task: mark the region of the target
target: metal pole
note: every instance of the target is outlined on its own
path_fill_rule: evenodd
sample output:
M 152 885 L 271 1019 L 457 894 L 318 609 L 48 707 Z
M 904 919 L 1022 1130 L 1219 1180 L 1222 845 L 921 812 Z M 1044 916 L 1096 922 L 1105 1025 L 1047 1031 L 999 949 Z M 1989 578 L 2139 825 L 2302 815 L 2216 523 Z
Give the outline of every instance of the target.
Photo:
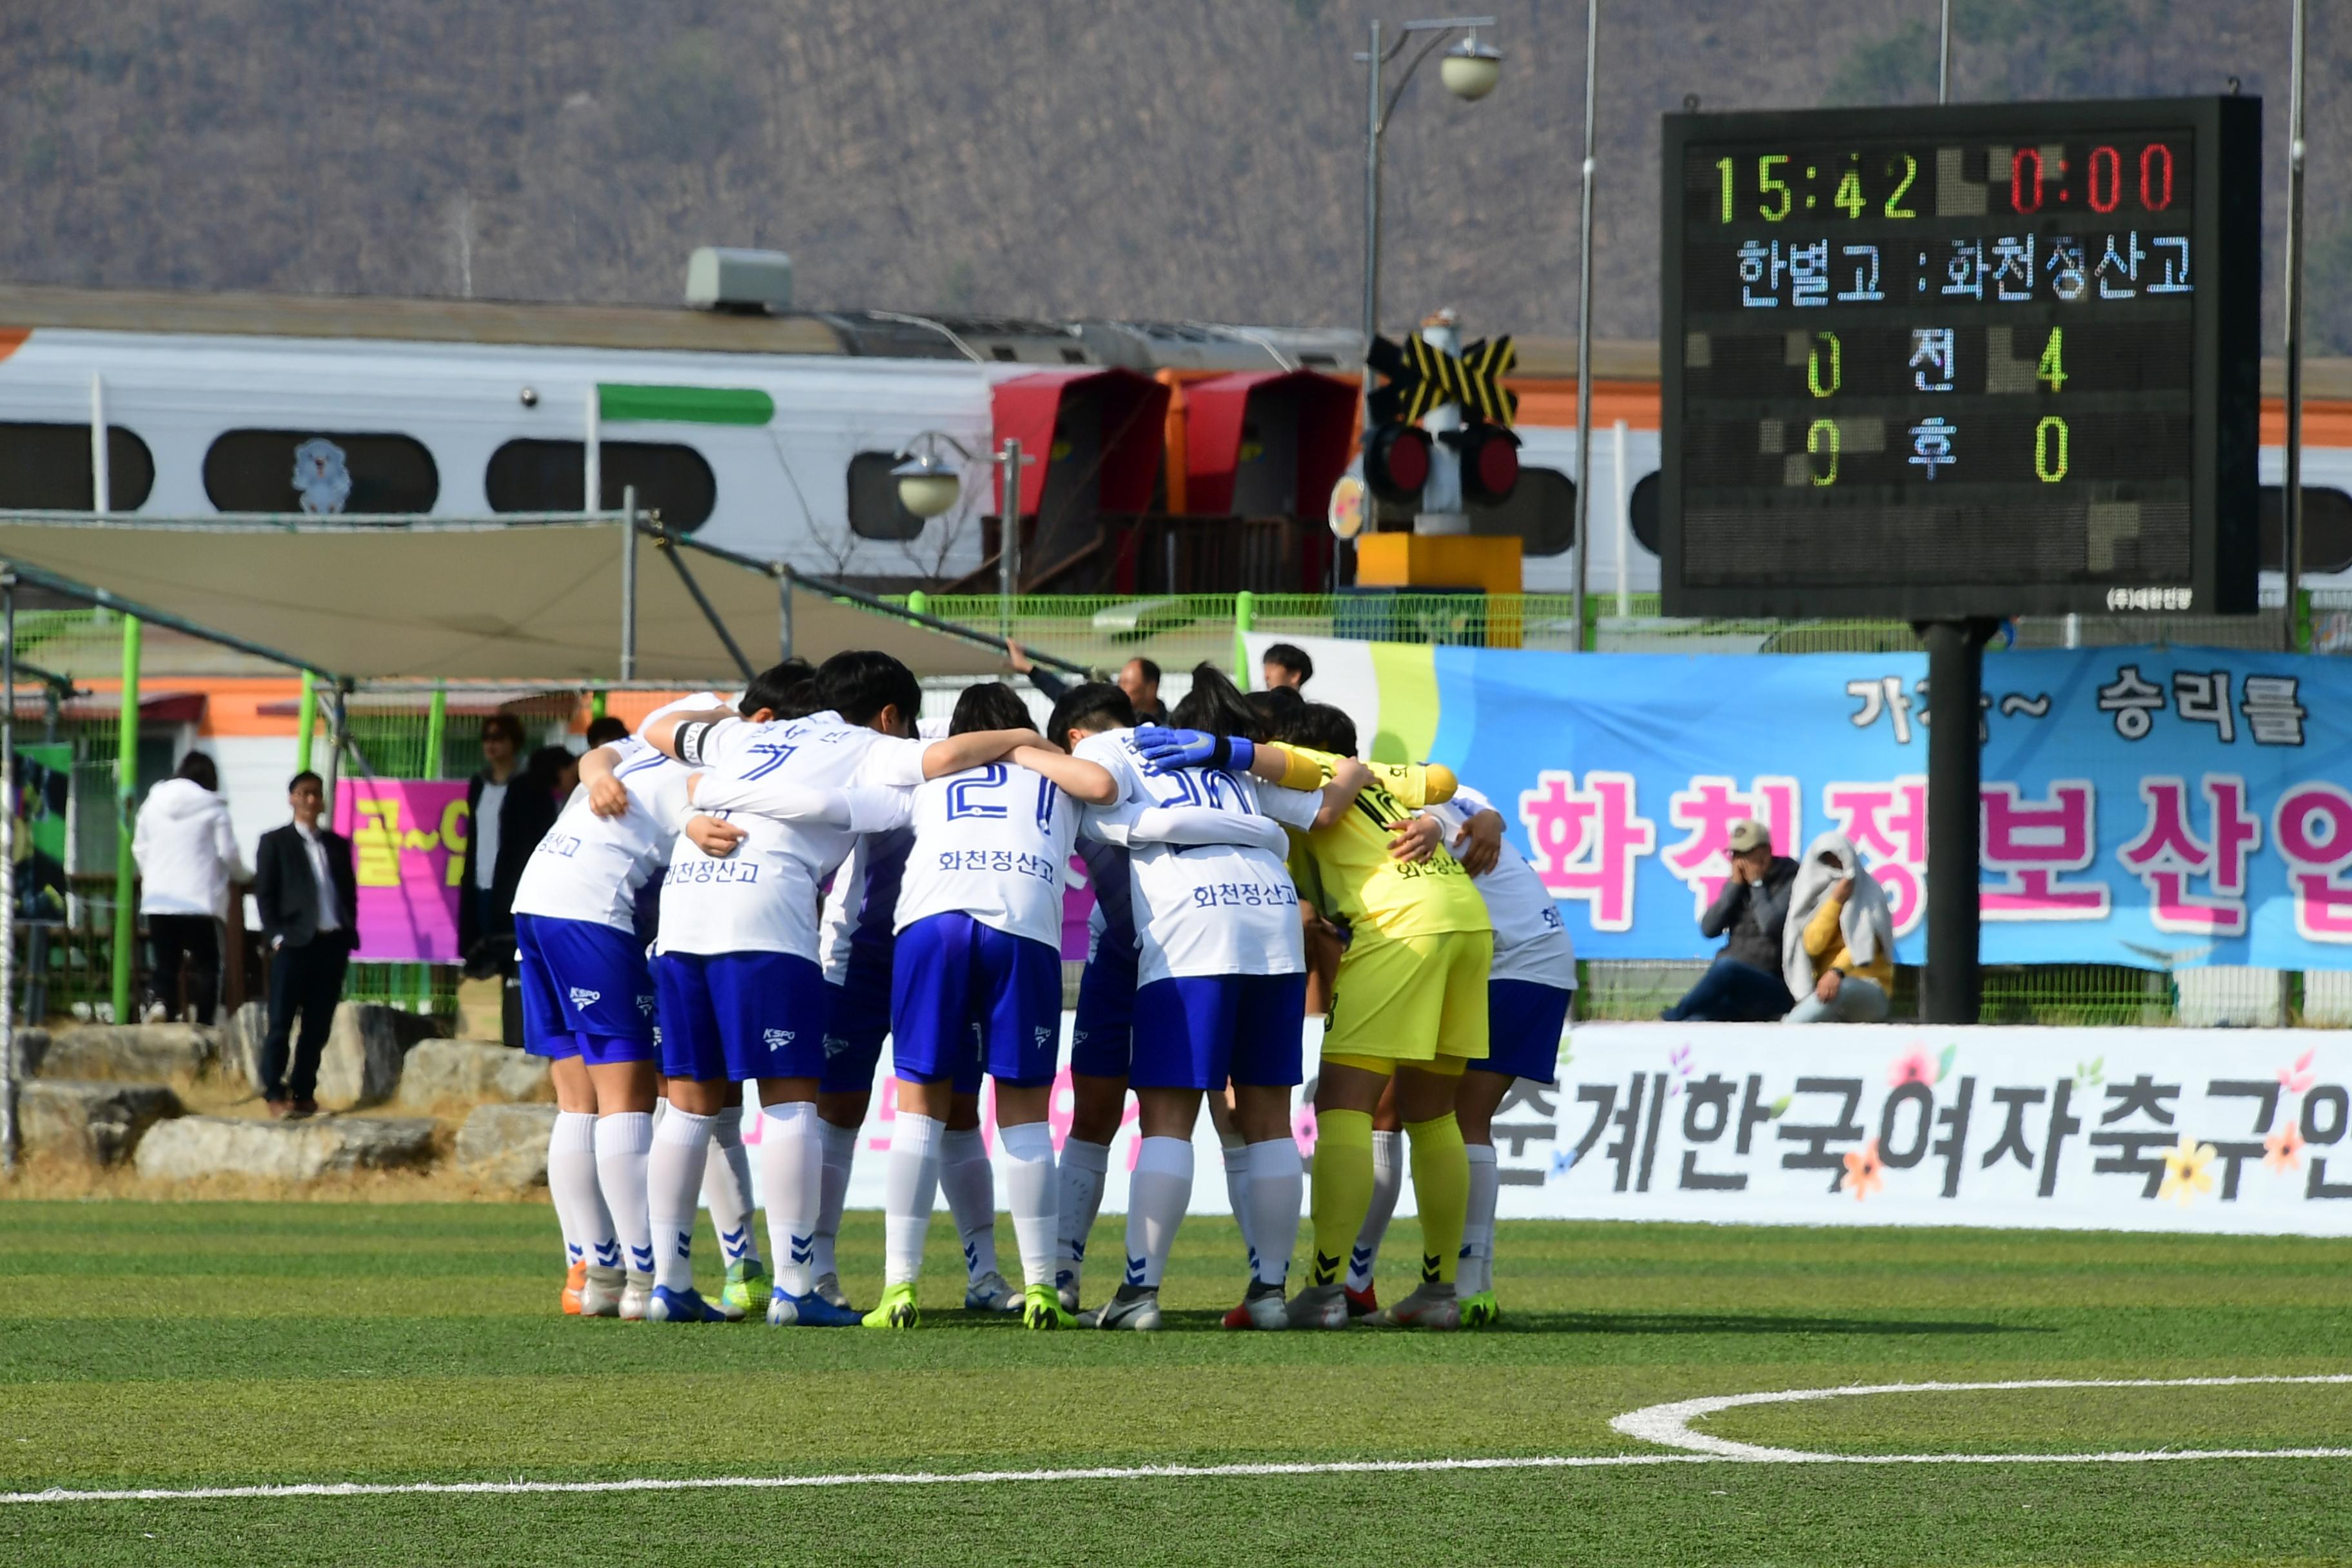
M 2305 203 L 2305 101 L 2306 0 L 2292 0 L 2289 129 L 2289 190 L 2284 311 L 2285 319 L 2286 427 L 2283 497 L 2283 570 L 2284 591 L 2284 646 L 2291 651 L 2300 647 L 2300 605 L 2304 511 L 2302 489 Z
M 1591 405 L 1592 260 L 1591 247 L 1595 173 L 1598 0 L 1588 0 L 1588 30 L 1584 112 L 1584 152 L 1579 226 L 1580 282 L 1578 347 L 1578 408 L 1574 540 L 1572 629 L 1575 647 L 1580 652 L 1587 647 L 1587 593 L 1590 526 Z
M 622 605 L 620 674 L 622 680 L 634 680 L 636 674 L 637 566 L 637 537 L 635 491 L 634 486 L 624 489 L 625 537 L 621 560 Z
M 1008 639 L 1013 634 L 1014 599 L 1019 591 L 1021 504 L 1023 458 L 1021 443 L 1017 437 L 1006 437 L 998 459 L 1002 465 L 1000 552 L 1000 633 Z
M 121 623 L 121 692 L 118 742 L 117 784 L 118 835 L 111 984 L 112 1019 L 118 1026 L 138 1022 L 131 1014 L 137 932 L 136 889 L 137 868 L 132 851 L 137 789 L 142 628 L 139 617 L 125 614 Z
M 585 413 L 583 451 L 583 510 L 592 511 L 602 510 L 601 430 L 601 386 L 592 381 L 588 389 Z
M 90 425 L 93 489 L 93 510 L 100 514 L 110 510 L 110 468 L 103 379 L 94 372 L 90 379 Z
M 782 566 L 776 572 L 780 601 L 780 658 L 786 661 L 793 658 L 794 641 L 794 624 L 793 596 L 794 585 L 793 574 L 789 566 Z
M 1373 424 L 1370 404 L 1374 378 L 1368 360 L 1378 333 L 1380 297 L 1380 197 L 1383 39 L 1381 21 L 1369 21 L 1367 108 L 1365 159 L 1363 289 L 1361 321 L 1363 354 L 1360 404 L 1360 454 L 1368 451 Z M 1336 592 L 1352 574 L 1354 542 L 1342 539 L 1335 542 L 1332 586 Z M 1377 501 L 1366 494 L 1367 527 L 1370 526 L 1377 512 Z
M 1951 0 L 1940 0 L 1939 39 L 1937 71 L 1937 103 L 1942 104 L 1949 102 L 1949 76 L 1951 37 Z
M 1924 1022 L 1935 1026 L 1971 1026 L 1979 1020 L 1980 988 L 1979 963 L 1980 744 L 1978 737 L 1983 650 L 1995 622 L 1933 622 L 1920 629 L 1929 655 L 1927 942 Z
M 1613 424 L 1612 489 L 1615 531 L 1615 584 L 1616 613 L 1621 618 L 1630 616 L 1630 491 L 1627 480 L 1628 422 L 1621 418 Z
M 0 1169 L 15 1170 L 17 1153 L 17 1092 L 15 1068 L 16 1046 L 14 948 L 16 930 L 15 823 L 17 796 L 15 743 L 16 667 L 14 651 L 16 576 L 0 570 L 0 687 L 5 689 L 5 707 L 0 709 Z
M 339 682 L 331 691 L 329 719 L 329 747 L 322 782 L 322 792 L 331 826 L 340 775 L 340 763 L 347 731 L 346 693 Z

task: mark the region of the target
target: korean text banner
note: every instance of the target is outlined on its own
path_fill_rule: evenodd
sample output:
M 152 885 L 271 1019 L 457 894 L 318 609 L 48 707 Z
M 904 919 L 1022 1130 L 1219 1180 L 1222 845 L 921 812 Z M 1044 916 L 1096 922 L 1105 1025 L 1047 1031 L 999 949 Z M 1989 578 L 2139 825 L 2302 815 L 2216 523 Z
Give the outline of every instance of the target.
M 1314 696 L 1349 710 L 1375 759 L 1442 761 L 1490 797 L 1555 895 L 1582 958 L 1666 960 L 1708 955 L 1696 919 L 1723 885 L 1729 824 L 1745 816 L 1763 821 L 1784 855 L 1831 828 L 1849 836 L 1888 893 L 1904 963 L 1924 960 L 1927 730 L 1924 654 L 1577 655 L 1313 640 Z M 2246 963 L 2295 970 L 2352 968 L 2352 660 L 2219 648 L 1988 651 L 1984 663 L 1981 905 L 1986 963 Z
M 336 788 L 333 826 L 353 841 L 360 940 L 355 956 L 361 960 L 457 963 L 459 958 L 457 931 L 458 884 L 469 826 L 466 783 L 347 779 Z

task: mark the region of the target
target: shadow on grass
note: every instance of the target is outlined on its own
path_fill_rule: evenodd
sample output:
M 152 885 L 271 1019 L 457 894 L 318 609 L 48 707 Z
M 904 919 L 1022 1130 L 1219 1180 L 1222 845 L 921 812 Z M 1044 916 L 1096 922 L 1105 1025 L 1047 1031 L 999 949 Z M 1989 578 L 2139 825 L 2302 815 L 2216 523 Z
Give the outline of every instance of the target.
M 2042 1326 L 1975 1321 L 1805 1317 L 1709 1313 L 1608 1313 L 1542 1311 L 1507 1312 L 1500 1324 L 1483 1332 L 1571 1335 L 1753 1335 L 1890 1337 L 1979 1336 L 2055 1331 Z M 1163 1312 L 1166 1330 L 1175 1331 L 1223 1331 L 1221 1310 L 1171 1310 Z M 975 1314 L 938 1320 L 961 1326 L 1020 1327 L 1018 1318 L 990 1319 Z M 1399 1336 L 1413 1331 L 1373 1327 L 1359 1322 L 1350 1328 L 1383 1337 Z

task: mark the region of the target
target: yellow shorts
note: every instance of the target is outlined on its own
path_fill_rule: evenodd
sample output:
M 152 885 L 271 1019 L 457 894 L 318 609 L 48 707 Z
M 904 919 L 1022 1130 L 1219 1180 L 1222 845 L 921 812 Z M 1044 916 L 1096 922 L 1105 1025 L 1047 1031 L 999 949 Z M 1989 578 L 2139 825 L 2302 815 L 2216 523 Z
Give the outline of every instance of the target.
M 1370 1058 L 1391 1062 L 1427 1063 L 1441 1056 L 1479 1062 L 1488 1056 L 1487 989 L 1494 942 L 1490 931 L 1467 931 L 1380 940 L 1360 926 L 1339 969 L 1330 1014 L 1322 1046 L 1323 1056 Z

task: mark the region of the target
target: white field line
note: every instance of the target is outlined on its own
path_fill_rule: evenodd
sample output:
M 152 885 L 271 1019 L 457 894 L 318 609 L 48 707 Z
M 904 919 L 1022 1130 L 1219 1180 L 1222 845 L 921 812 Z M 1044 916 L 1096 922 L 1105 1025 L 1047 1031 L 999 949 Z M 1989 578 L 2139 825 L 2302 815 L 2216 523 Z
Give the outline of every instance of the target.
M 903 1472 L 767 1477 L 650 1478 L 590 1481 L 494 1481 L 393 1483 L 306 1483 L 182 1489 L 67 1489 L 0 1493 L 0 1505 L 435 1495 L 578 1495 L 719 1490 L 773 1490 L 862 1487 L 1543 1470 L 1732 1463 L 1941 1464 L 2110 1464 L 2225 1459 L 2352 1458 L 2352 1447 L 2232 1450 L 2169 1449 L 2062 1454 L 1829 1455 L 1737 1444 L 1688 1431 L 1686 1422 L 1727 1407 L 1874 1394 L 2022 1390 L 2085 1387 L 2159 1387 L 2352 1383 L 2352 1374 L 2289 1377 L 2256 1376 L 2157 1380 L 2037 1380 L 1995 1383 L 1863 1385 L 1712 1397 L 1652 1406 L 1616 1418 L 1612 1426 L 1627 1435 L 1684 1449 L 1673 1453 L 1094 1468 L 955 1472 Z
M 1937 1382 L 1843 1386 L 1702 1397 L 1644 1407 L 1612 1419 L 1612 1428 L 1629 1436 L 1696 1454 L 1744 1462 L 1871 1463 L 2027 1463 L 2137 1462 L 2166 1458 L 2333 1458 L 2352 1455 L 2352 1448 L 2252 1451 L 2162 1450 L 2130 1453 L 1979 1456 L 1956 1455 L 1863 1456 L 1826 1455 L 1741 1443 L 1690 1430 L 1689 1423 L 1730 1408 L 1876 1394 L 2100 1388 L 2221 1387 L 2262 1384 L 2352 1384 L 2352 1373 L 2291 1376 L 2264 1375 L 2168 1379 L 2073 1380 L 2052 1379 L 1967 1383 Z

